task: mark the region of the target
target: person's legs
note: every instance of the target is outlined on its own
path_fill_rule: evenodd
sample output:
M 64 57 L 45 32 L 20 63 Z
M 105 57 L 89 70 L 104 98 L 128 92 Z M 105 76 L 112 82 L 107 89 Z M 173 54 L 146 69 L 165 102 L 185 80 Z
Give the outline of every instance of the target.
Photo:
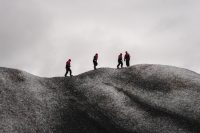
M 130 65 L 130 61 L 128 60 L 126 60 L 126 66 L 129 67 Z
M 94 61 L 93 60 L 94 70 L 96 70 L 97 63 L 98 62 Z
M 67 77 L 68 72 L 68 68 L 66 68 L 65 78 L 66 77 Z
M 72 71 L 69 67 L 70 76 L 72 76 Z
M 95 71 L 97 66 L 97 61 L 95 61 Z
M 117 67 L 118 69 L 120 65 L 120 61 L 118 59 L 118 63 Z
M 123 61 L 121 61 L 121 68 L 123 68 Z
M 97 68 L 96 69 L 97 65 L 95 64 L 95 71 Z

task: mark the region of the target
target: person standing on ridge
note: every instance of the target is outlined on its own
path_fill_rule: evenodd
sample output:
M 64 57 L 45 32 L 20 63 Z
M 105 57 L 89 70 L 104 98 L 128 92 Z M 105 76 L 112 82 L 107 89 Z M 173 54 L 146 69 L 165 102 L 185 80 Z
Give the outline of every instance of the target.
M 120 53 L 120 55 L 118 57 L 118 63 L 117 68 L 119 68 L 120 64 L 122 69 L 123 65 L 123 60 L 122 53 Z
M 94 69 L 95 70 L 96 70 L 96 66 L 98 65 L 97 59 L 98 61 L 98 53 L 96 53 L 93 59 Z
M 65 77 L 67 77 L 68 72 L 70 72 L 70 76 L 72 76 L 72 72 L 70 68 L 71 66 L 71 59 L 69 59 L 66 63 L 66 70 Z
M 126 61 L 126 66 L 129 67 L 130 65 L 130 56 L 128 52 L 127 51 L 125 52 L 124 61 Z

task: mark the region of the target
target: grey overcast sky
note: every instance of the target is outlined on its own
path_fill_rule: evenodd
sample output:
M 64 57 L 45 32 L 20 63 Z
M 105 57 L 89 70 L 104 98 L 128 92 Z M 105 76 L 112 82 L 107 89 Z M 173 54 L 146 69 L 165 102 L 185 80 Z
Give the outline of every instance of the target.
M 68 58 L 72 58 L 72 68 L 74 75 L 80 74 L 93 68 L 92 59 L 95 53 L 99 52 L 99 67 L 110 67 L 115 68 L 117 64 L 117 57 L 120 52 L 128 51 L 131 55 L 131 64 L 161 64 L 170 65 L 187 68 L 200 73 L 200 21 L 200 0 L 0 0 L 0 66 L 20 69 L 36 75 L 46 77 L 59 76 L 63 76 L 65 72 L 65 63 Z

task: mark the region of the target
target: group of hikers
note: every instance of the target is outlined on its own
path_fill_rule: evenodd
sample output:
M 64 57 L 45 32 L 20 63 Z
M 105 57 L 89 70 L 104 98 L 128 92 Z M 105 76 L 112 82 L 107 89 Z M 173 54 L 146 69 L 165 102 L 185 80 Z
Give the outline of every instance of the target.
M 69 72 L 71 77 L 72 75 L 72 71 L 70 67 L 71 67 L 71 59 L 69 59 L 66 63 L 66 70 L 65 77 L 67 77 L 67 75 Z M 123 55 L 121 52 L 118 57 L 118 63 L 117 67 L 119 70 L 120 67 L 123 68 Z M 124 61 L 126 62 L 126 66 L 129 67 L 130 65 L 130 55 L 126 50 L 124 57 Z M 93 59 L 94 70 L 98 69 L 96 68 L 98 65 L 98 53 L 96 53 L 93 58 Z

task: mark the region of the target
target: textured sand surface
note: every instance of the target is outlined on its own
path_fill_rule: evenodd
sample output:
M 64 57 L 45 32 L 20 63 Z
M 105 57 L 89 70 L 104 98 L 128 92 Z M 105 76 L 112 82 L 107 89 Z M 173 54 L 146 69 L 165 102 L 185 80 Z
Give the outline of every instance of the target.
M 5 68 L 0 68 L 0 132 L 7 133 L 11 133 L 15 132 L 22 133 L 45 133 L 49 132 L 64 133 L 200 133 L 200 75 L 194 72 L 184 69 L 175 67 L 158 65 L 137 65 L 129 68 L 120 69 L 102 68 L 95 71 L 90 71 L 71 78 L 67 77 L 43 78 L 32 75 L 22 71 Z

